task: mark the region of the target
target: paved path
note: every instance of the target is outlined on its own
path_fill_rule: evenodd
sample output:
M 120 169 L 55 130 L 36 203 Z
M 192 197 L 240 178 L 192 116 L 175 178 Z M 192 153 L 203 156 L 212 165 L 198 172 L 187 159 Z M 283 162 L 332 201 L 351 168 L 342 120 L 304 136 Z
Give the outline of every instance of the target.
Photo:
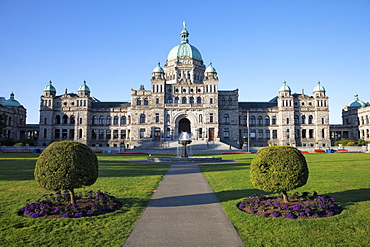
M 189 246 L 193 247 L 197 246 L 228 247 L 244 246 L 230 221 L 224 212 L 220 204 L 205 178 L 196 164 L 182 163 L 177 164 L 172 164 L 171 167 L 156 191 L 144 212 L 126 241 L 123 247 L 164 247 L 169 246 L 174 247 Z

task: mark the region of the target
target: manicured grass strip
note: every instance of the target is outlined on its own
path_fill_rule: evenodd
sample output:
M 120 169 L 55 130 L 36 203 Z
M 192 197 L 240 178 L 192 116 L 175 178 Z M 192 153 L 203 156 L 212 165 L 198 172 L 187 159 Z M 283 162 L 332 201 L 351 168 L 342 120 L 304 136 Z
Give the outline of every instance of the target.
M 305 155 L 309 168 L 309 178 L 306 185 L 291 192 L 316 191 L 320 194 L 327 194 L 336 199 L 339 204 L 343 206 L 345 210 L 339 215 L 328 218 L 308 220 L 270 219 L 245 213 L 237 209 L 236 204 L 246 197 L 253 194 L 261 194 L 265 192 L 257 190 L 251 185 L 249 177 L 249 165 L 254 155 L 247 154 L 233 155 L 228 155 L 226 159 L 234 159 L 242 162 L 238 163 L 211 165 L 204 165 L 200 166 L 206 178 L 210 184 L 246 246 L 367 246 L 370 242 L 370 178 L 370 154 L 351 154 L 325 154 L 319 155 L 311 154 Z
M 150 199 L 152 194 L 167 171 L 169 167 L 164 165 L 135 163 L 126 161 L 142 160 L 146 159 L 147 155 L 113 155 L 99 154 L 99 178 L 94 185 L 76 191 L 90 190 L 107 192 L 116 197 L 124 205 L 121 209 L 112 213 L 98 216 L 72 219 L 52 219 L 48 220 L 34 219 L 18 216 L 17 212 L 19 208 L 23 207 L 29 198 L 32 202 L 38 199 L 43 195 L 51 192 L 41 189 L 33 179 L 33 170 L 38 154 L 0 154 L 0 200 L 0 246 L 122 246 Z

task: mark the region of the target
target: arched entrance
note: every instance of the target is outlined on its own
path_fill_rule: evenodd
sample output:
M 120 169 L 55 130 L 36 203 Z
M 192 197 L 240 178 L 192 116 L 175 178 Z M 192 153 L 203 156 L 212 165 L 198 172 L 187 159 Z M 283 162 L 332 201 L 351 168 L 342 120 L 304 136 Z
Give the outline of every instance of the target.
M 191 133 L 191 128 L 189 119 L 185 118 L 184 118 L 179 121 L 179 125 L 178 127 L 179 133 L 183 132 L 187 132 Z

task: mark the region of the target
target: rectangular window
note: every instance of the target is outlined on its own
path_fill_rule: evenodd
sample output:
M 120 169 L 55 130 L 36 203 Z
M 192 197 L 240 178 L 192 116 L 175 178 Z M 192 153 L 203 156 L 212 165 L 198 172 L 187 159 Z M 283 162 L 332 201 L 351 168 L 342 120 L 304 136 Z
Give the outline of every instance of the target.
M 273 139 L 277 139 L 277 130 L 273 130 L 272 133 L 272 137 Z
M 225 128 L 223 134 L 224 138 L 229 138 L 230 137 L 230 133 L 229 128 Z
M 313 128 L 312 130 L 311 128 L 309 131 L 309 138 L 313 138 L 314 132 Z
M 144 138 L 145 136 L 145 129 L 143 128 L 141 129 L 140 130 L 140 134 L 139 132 L 140 138 Z
M 322 138 L 325 138 L 325 129 L 322 129 Z
M 325 118 L 320 119 L 322 120 L 322 124 L 325 124 Z
M 92 130 L 92 139 L 96 140 L 97 138 L 97 130 Z
M 121 139 L 126 139 L 126 130 L 121 130 Z
M 170 132 L 170 128 L 167 128 L 167 138 L 170 138 L 171 133 Z
M 113 130 L 113 139 L 118 139 L 118 130 Z
M 82 129 L 79 129 L 79 137 L 77 138 L 82 138 L 83 133 Z
M 265 137 L 266 139 L 270 139 L 270 131 L 269 130 L 265 130 Z
M 202 138 L 202 132 L 203 132 L 201 127 L 200 129 L 199 127 L 198 134 L 199 138 Z
M 256 135 L 255 130 L 252 130 L 250 134 L 250 138 L 256 138 Z
M 74 129 L 70 129 L 69 132 L 69 139 L 74 139 Z
M 263 137 L 263 130 L 258 130 L 258 133 L 257 131 L 258 136 L 256 136 L 260 139 L 264 138 Z
M 210 123 L 213 123 L 214 120 L 213 113 L 210 113 Z
M 104 130 L 99 130 L 99 139 L 104 139 Z
M 62 139 L 67 139 L 68 134 L 66 133 L 68 133 L 67 129 L 62 129 Z
M 109 139 L 107 140 L 111 139 L 111 130 L 106 130 L 106 139 Z
M 44 129 L 44 138 L 47 138 L 47 129 Z
M 156 113 L 155 116 L 155 122 L 158 123 L 159 121 L 159 113 Z
M 306 136 L 306 130 L 304 129 L 302 129 L 302 138 L 304 139 L 308 138 Z

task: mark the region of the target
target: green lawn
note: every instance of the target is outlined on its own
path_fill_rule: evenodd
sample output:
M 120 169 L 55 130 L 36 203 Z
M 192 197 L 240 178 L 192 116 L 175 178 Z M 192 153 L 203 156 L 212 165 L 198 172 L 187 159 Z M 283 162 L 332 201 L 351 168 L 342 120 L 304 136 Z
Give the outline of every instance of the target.
M 168 169 L 169 166 L 126 162 L 130 160 L 146 159 L 146 155 L 98 155 L 99 161 L 99 178 L 95 184 L 84 189 L 77 189 L 77 191 L 88 189 L 106 192 L 116 197 L 124 205 L 121 209 L 112 213 L 98 216 L 73 219 L 57 219 L 45 220 L 22 217 L 17 215 L 18 209 L 24 206 L 28 198 L 33 202 L 45 194 L 51 193 L 40 188 L 34 180 L 33 173 L 34 166 L 38 156 L 37 154 L 10 154 L 0 153 L 0 246 L 109 246 L 122 246 L 150 199 L 153 192 Z
M 308 192 L 316 191 L 320 194 L 325 194 L 335 198 L 338 203 L 346 209 L 339 215 L 328 218 L 308 220 L 273 219 L 261 217 L 245 213 L 236 208 L 236 204 L 249 195 L 265 193 L 256 189 L 251 185 L 249 177 L 249 167 L 254 155 L 239 154 L 237 155 L 224 155 L 222 159 L 234 159 L 241 162 L 228 164 L 212 165 L 203 165 L 201 168 L 210 184 L 246 246 L 369 246 L 370 240 L 370 154 L 311 154 L 305 155 L 310 172 L 308 181 L 306 185 L 293 191 Z

